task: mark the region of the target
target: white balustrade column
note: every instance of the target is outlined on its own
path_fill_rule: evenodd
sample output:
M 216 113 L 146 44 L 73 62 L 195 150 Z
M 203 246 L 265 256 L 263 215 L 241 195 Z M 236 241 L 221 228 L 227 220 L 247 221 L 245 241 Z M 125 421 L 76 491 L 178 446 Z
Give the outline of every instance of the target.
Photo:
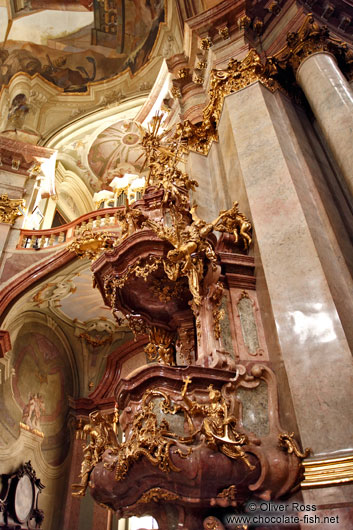
M 297 71 L 297 80 L 305 95 L 328 143 L 345 180 L 348 188 L 353 196 L 353 93 L 352 88 L 338 67 L 335 58 L 329 53 L 320 52 L 312 55 L 302 62 Z

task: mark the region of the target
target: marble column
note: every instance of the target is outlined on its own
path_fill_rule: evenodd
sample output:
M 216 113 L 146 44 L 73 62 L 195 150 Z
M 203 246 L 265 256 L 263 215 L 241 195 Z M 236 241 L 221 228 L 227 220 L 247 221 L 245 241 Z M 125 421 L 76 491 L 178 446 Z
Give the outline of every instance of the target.
M 303 90 L 315 116 L 330 147 L 345 180 L 348 189 L 353 197 L 353 93 L 350 85 L 339 69 L 334 56 L 328 53 L 315 53 L 303 60 L 296 73 L 297 81 Z
M 332 455 L 352 448 L 351 426 L 353 422 L 353 409 L 345 405 L 353 399 L 353 371 L 351 354 L 346 338 L 315 243 L 309 223 L 298 195 L 296 180 L 303 179 L 303 166 L 299 161 L 305 162 L 305 154 L 301 152 L 293 130 L 288 130 L 280 103 L 280 95 L 271 93 L 258 82 L 226 98 L 219 128 L 221 146 L 223 137 L 232 136 L 235 152 L 239 162 L 239 174 L 228 168 L 233 175 L 234 184 L 231 199 L 236 200 L 238 181 L 242 180 L 246 190 L 250 212 L 249 216 L 254 226 L 258 248 L 263 270 L 257 272 L 265 277 L 279 348 L 278 356 L 283 359 L 287 375 L 303 447 L 310 447 L 315 455 Z M 270 357 L 275 353 L 270 347 Z M 229 153 L 224 152 L 225 160 Z

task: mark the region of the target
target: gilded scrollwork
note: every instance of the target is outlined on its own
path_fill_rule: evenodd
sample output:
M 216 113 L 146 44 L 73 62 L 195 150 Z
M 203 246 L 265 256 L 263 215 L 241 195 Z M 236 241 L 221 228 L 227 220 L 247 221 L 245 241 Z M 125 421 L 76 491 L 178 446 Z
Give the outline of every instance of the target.
M 127 440 L 119 444 L 116 435 L 118 418 L 116 413 L 106 416 L 98 412 L 90 413 L 90 423 L 83 428 L 83 433 L 90 435 L 90 441 L 84 449 L 84 457 L 81 468 L 80 483 L 73 485 L 74 495 L 81 496 L 85 494 L 91 471 L 103 458 L 103 453 L 109 449 L 110 459 L 103 464 L 107 469 L 115 470 L 115 479 L 119 481 L 125 479 L 132 464 L 143 457 L 154 466 L 167 473 L 171 471 L 177 472 L 181 471 L 173 461 L 171 449 L 180 458 L 187 459 L 203 439 L 210 449 L 221 452 L 230 458 L 242 460 L 250 470 L 254 469 L 242 447 L 249 442 L 247 436 L 236 429 L 237 420 L 230 410 L 222 391 L 214 389 L 211 384 L 208 388 L 208 403 L 200 403 L 187 395 L 187 388 L 192 379 L 186 378 L 179 398 L 172 398 L 170 394 L 164 390 L 150 389 L 143 394 L 141 404 L 132 421 Z M 188 426 L 185 436 L 180 436 L 172 431 L 166 418 L 168 414 L 174 415 L 180 412 L 184 414 L 185 421 Z M 158 406 L 163 416 L 162 420 L 155 410 Z M 149 502 L 149 500 L 141 500 L 138 502 Z M 150 494 L 147 499 L 154 497 Z
M 214 291 L 210 299 L 213 307 L 212 311 L 213 319 L 214 334 L 217 341 L 221 335 L 221 328 L 220 321 L 224 318 L 225 314 L 225 310 L 220 307 L 222 300 L 223 292 L 223 288 L 222 283 L 218 282 L 215 287 Z
M 142 213 L 139 209 L 135 208 L 130 208 L 132 207 L 128 204 L 121 209 L 116 213 L 116 218 L 120 225 L 121 231 L 120 242 L 133 233 L 137 230 L 141 228 L 142 222 L 144 221 L 144 217 Z
M 213 222 L 214 230 L 221 232 L 233 233 L 235 244 L 239 244 L 240 238 L 243 244 L 243 248 L 247 250 L 250 246 L 252 239 L 251 233 L 252 229 L 252 225 L 245 215 L 239 211 L 238 202 L 234 202 L 231 209 L 221 211 L 219 217 Z
M 173 463 L 169 449 L 177 443 L 178 439 L 177 435 L 170 431 L 168 423 L 164 418 L 159 424 L 156 413 L 154 411 L 155 404 L 153 400 L 154 392 L 147 391 L 144 395 L 141 404 L 141 409 L 135 416 L 133 420 L 130 434 L 128 440 L 124 442 L 115 451 L 116 457 L 111 464 L 104 464 L 111 469 L 115 469 L 115 478 L 118 482 L 126 477 L 130 467 L 133 463 L 144 457 L 154 466 L 167 473 L 171 471 L 178 472 L 181 470 Z M 163 397 L 164 393 L 158 393 Z
M 298 31 L 288 33 L 286 46 L 275 55 L 273 59 L 281 68 L 286 68 L 289 64 L 293 69 L 295 73 L 302 62 L 302 61 L 314 53 L 321 52 L 328 52 L 334 55 L 342 65 L 344 69 L 351 67 L 352 57 L 352 53 L 347 44 L 331 36 L 327 26 L 320 26 L 315 20 L 312 14 L 308 14 Z
M 208 389 L 209 393 L 209 403 L 205 404 L 201 404 L 194 400 L 191 400 L 186 394 L 188 385 L 191 381 L 190 378 L 185 378 L 184 385 L 181 394 L 191 416 L 201 414 L 203 418 L 200 431 L 205 437 L 206 442 L 209 447 L 215 450 L 219 449 L 222 452 L 227 456 L 234 459 L 240 459 L 251 469 L 255 469 L 248 459 L 242 447 L 248 443 L 248 437 L 236 429 L 237 420 L 235 416 L 229 413 L 228 406 L 224 397 L 219 390 L 214 389 L 213 385 L 209 385 Z
M 149 360 L 152 361 L 158 360 L 159 364 L 164 364 L 170 366 L 175 366 L 175 360 L 174 362 L 175 352 L 175 344 L 174 346 L 175 339 L 174 334 L 160 327 L 152 326 L 149 330 L 149 342 L 144 349 L 145 352 Z
M 95 411 L 89 414 L 89 422 L 82 429 L 83 436 L 89 436 L 89 443 L 83 448 L 83 460 L 81 465 L 80 478 L 80 483 L 72 484 L 72 495 L 79 497 L 84 496 L 87 488 L 91 471 L 100 460 L 105 450 L 109 448 L 116 449 L 119 445 L 117 439 L 115 426 L 118 420 L 115 413 L 112 415 L 103 415 L 100 411 Z
M 117 240 L 115 239 L 113 234 L 106 232 L 94 232 L 91 230 L 86 230 L 67 246 L 68 251 L 75 252 L 79 258 L 87 258 L 91 260 L 97 259 L 102 252 L 109 249 L 113 249 L 117 244 Z
M 2 194 L 0 197 L 0 222 L 13 225 L 18 216 L 24 215 L 22 211 L 21 212 L 21 207 L 24 206 L 24 199 L 9 199 L 7 194 Z
M 149 490 L 143 494 L 137 502 L 137 504 L 145 504 L 153 502 L 157 503 L 161 501 L 161 500 L 166 501 L 173 501 L 179 499 L 178 495 L 172 492 L 162 488 L 157 487 Z
M 177 282 L 172 282 L 167 278 L 163 279 L 163 278 L 159 280 L 154 279 L 151 283 L 150 288 L 152 292 L 156 295 L 161 302 L 168 302 L 174 298 L 187 296 L 187 287 L 184 280 L 181 280 Z
M 188 175 L 179 167 L 185 165 L 185 161 L 183 155 L 186 151 L 183 143 L 180 139 L 176 139 L 172 136 L 170 131 L 166 131 L 159 133 L 161 126 L 162 118 L 162 114 L 157 114 L 152 120 L 148 130 L 143 130 L 142 147 L 144 148 L 146 156 L 146 164 L 149 169 L 149 174 L 147 178 L 146 186 L 153 186 L 164 191 L 162 206 L 165 207 L 170 205 L 174 206 L 172 214 L 181 213 L 188 210 L 189 202 L 188 194 L 190 190 L 195 190 L 198 185 L 197 181 L 190 179 Z
M 278 439 L 279 446 L 289 454 L 295 454 L 299 458 L 303 459 L 309 456 L 311 451 L 308 447 L 302 452 L 299 447 L 297 442 L 294 438 L 294 432 L 290 433 L 283 433 L 279 434 Z
M 203 112 L 203 118 L 202 122 L 198 124 L 194 124 L 187 120 L 177 126 L 175 138 L 181 138 L 185 145 L 191 150 L 199 152 L 203 154 L 207 154 L 212 142 L 218 138 L 217 130 L 225 96 L 244 88 L 258 80 L 273 92 L 279 86 L 275 79 L 276 70 L 273 64 L 267 61 L 264 65 L 255 49 L 251 49 L 247 56 L 241 61 L 234 59 L 230 59 L 227 69 L 223 70 L 212 70 L 210 78 L 209 101 Z
M 114 309 L 117 290 L 122 288 L 132 276 L 143 278 L 146 282 L 150 274 L 158 269 L 163 260 L 160 258 L 152 255 L 145 258 L 138 258 L 135 263 L 128 268 L 126 272 L 117 278 L 106 277 L 104 283 L 104 292 L 110 303 L 110 304 Z

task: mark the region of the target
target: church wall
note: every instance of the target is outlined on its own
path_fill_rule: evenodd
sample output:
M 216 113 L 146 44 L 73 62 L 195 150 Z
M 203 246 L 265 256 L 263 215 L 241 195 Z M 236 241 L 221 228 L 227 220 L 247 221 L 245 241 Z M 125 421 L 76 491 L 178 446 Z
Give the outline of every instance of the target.
M 24 324 L 13 335 L 14 340 L 11 357 L 10 377 L 0 385 L 2 410 L 0 416 L 2 438 L 0 449 L 0 473 L 12 473 L 22 463 L 30 460 L 38 476 L 45 487 L 40 496 L 40 507 L 45 510 L 44 530 L 58 530 L 62 528 L 62 519 L 69 467 L 68 455 L 73 426 L 69 416 L 69 396 L 74 394 L 74 381 L 71 367 L 62 339 L 39 319 L 23 318 Z

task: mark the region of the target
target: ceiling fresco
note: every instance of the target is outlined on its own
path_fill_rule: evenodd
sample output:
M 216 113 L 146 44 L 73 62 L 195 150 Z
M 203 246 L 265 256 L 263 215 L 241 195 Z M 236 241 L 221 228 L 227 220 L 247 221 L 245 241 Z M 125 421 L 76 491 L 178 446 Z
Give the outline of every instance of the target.
M 100 320 L 104 322 L 110 321 L 113 327 L 116 327 L 110 308 L 104 305 L 100 294 L 98 290 L 92 288 L 92 274 L 88 264 L 84 263 L 73 271 L 70 266 L 63 274 L 62 272 L 52 277 L 49 282 L 44 282 L 35 289 L 28 300 L 29 303 L 35 307 L 42 309 L 49 308 L 58 316 L 64 317 L 68 321 L 79 321 L 83 323 L 91 322 L 93 319 Z
M 114 177 L 126 173 L 136 173 L 142 170 L 145 159 L 144 151 L 141 146 L 142 131 L 138 124 L 129 120 L 122 120 L 102 131 L 93 142 L 88 154 L 88 162 L 91 169 L 96 176 L 100 179 L 103 184 L 109 184 Z
M 128 68 L 134 73 L 148 61 L 161 23 L 165 20 L 164 0 L 108 0 L 51 2 L 20 0 L 7 0 L 8 7 L 0 7 L 1 28 L 0 33 L 3 44 L 0 50 L 0 86 L 7 84 L 16 73 L 22 72 L 32 76 L 37 74 L 66 92 L 86 92 L 88 83 L 102 81 L 113 77 Z
M 72 11 L 93 10 L 93 0 L 62 0 L 58 1 L 44 0 L 7 0 L 8 7 L 13 18 L 25 15 L 36 11 L 45 9 L 58 10 L 68 10 Z

